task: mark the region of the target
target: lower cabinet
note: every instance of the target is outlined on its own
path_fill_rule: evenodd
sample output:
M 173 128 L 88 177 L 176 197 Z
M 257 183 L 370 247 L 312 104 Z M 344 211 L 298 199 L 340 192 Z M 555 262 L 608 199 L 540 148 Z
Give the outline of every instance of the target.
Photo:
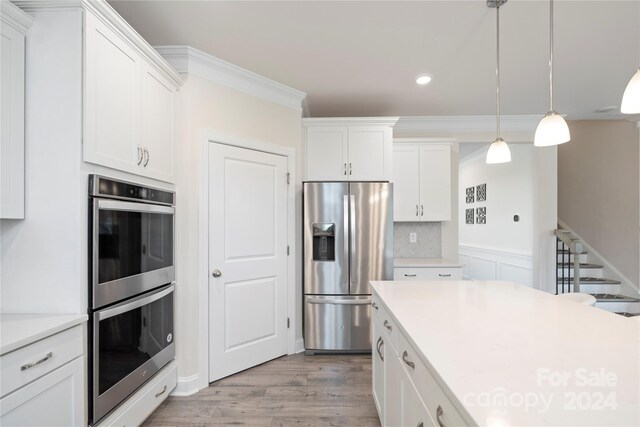
M 394 280 L 462 280 L 462 269 L 458 267 L 396 267 L 394 270 Z
M 84 370 L 85 360 L 83 353 L 83 327 L 78 325 L 40 340 L 8 353 L 4 354 L 0 357 L 0 379 L 1 383 L 0 394 L 0 426 L 66 426 L 86 426 L 85 402 L 86 398 Z
M 375 293 L 372 297 L 372 329 L 373 333 L 372 376 L 373 395 L 382 426 L 397 427 L 405 427 L 462 426 L 467 425 L 451 401 L 447 398 L 434 378 L 398 326 L 381 303 Z
M 1 413 L 0 424 L 4 426 L 82 426 L 84 422 L 84 401 L 83 358 L 78 358 L 73 361 L 61 367 L 1 399 L 0 403 Z

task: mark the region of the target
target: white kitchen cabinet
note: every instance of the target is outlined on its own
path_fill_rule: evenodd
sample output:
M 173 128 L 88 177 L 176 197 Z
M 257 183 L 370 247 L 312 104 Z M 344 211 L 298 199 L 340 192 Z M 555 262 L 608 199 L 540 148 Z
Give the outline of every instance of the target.
M 85 14 L 84 127 L 84 161 L 172 183 L 174 179 L 173 152 L 176 86 L 168 80 L 135 48 L 127 38 L 98 16 L 89 12 Z
M 33 20 L 30 16 L 8 1 L 2 1 L 0 12 L 0 57 L 0 99 L 1 103 L 0 110 L 0 174 L 0 218 L 10 218 L 15 219 L 24 218 L 24 146 L 25 86 L 25 38 Z
M 327 119 L 310 118 L 303 120 L 304 134 L 304 150 L 305 180 L 312 181 L 391 181 L 392 159 L 392 129 L 398 118 L 341 118 Z
M 372 379 L 373 393 L 382 426 L 414 426 L 429 427 L 441 425 L 454 426 L 465 426 L 465 422 L 449 399 L 445 395 L 404 334 L 399 325 L 381 301 L 375 292 L 372 296 L 372 340 L 374 347 L 372 357 Z M 436 423 L 438 417 L 443 424 Z
M 129 44 L 105 23 L 92 14 L 88 12 L 85 16 L 85 35 L 86 39 L 85 54 L 85 87 L 84 160 L 116 169 L 136 173 L 138 160 L 136 147 L 140 139 L 140 87 L 142 58 Z
M 86 426 L 85 403 L 86 396 L 84 375 L 85 363 L 83 354 L 84 348 L 83 327 L 79 325 L 39 340 L 13 351 L 3 354 L 0 358 L 1 379 L 2 383 L 0 405 L 0 426 Z
M 413 144 L 395 143 L 393 149 L 394 217 L 395 222 L 408 221 L 451 221 L 451 148 L 449 144 L 420 143 Z
M 462 271 L 461 267 L 394 267 L 394 280 L 462 280 Z
M 142 131 L 141 146 L 143 157 L 141 165 L 145 170 L 145 175 L 165 181 L 173 181 L 174 167 L 173 150 L 175 130 L 175 89 L 169 81 L 165 78 L 153 67 L 146 61 L 143 65 L 142 78 L 142 94 L 141 98 L 142 106 Z

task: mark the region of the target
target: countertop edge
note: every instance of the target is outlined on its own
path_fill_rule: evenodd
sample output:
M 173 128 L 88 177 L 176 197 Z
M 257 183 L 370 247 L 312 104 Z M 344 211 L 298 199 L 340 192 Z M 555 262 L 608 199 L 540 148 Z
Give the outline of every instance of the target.
M 73 327 L 87 322 L 88 318 L 87 314 L 64 315 L 58 314 L 51 314 L 51 320 L 48 325 L 26 334 L 6 344 L 0 344 L 0 356 L 2 356 L 38 341 Z M 38 317 L 44 320 L 43 324 L 46 323 L 47 315 L 41 314 L 33 314 L 34 318 Z M 2 314 L 3 319 L 1 323 L 5 323 L 5 316 L 11 316 L 14 314 Z M 15 314 L 16 317 L 21 316 L 29 316 L 24 314 Z M 18 323 L 21 320 L 17 319 L 12 322 Z M 62 316 L 65 316 L 64 320 L 60 321 Z

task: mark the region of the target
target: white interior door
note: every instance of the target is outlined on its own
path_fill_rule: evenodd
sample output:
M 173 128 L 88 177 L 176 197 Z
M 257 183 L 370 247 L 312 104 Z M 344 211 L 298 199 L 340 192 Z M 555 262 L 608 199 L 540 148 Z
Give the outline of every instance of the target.
M 211 382 L 285 354 L 287 350 L 287 163 L 286 157 L 214 143 L 209 149 L 209 244 L 210 264 L 209 287 L 209 339 L 209 381 Z

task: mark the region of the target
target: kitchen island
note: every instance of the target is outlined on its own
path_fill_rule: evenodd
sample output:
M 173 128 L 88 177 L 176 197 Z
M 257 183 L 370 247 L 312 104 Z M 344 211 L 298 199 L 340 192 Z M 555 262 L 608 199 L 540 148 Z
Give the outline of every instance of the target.
M 472 425 L 517 426 L 539 426 L 640 425 L 640 322 L 513 283 L 489 281 L 409 282 L 372 282 L 373 360 L 373 394 L 383 425 L 437 426 Z

